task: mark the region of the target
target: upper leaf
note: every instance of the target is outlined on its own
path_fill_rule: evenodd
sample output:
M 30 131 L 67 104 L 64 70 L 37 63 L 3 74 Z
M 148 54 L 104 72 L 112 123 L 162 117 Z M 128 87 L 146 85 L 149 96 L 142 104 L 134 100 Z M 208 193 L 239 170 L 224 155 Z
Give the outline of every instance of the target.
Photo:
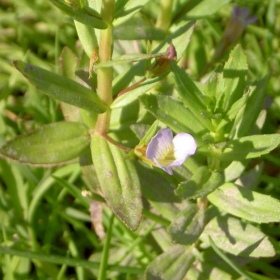
M 39 166 L 50 166 L 60 164 L 79 157 L 86 149 L 89 145 L 90 139 L 87 129 L 82 123 L 70 122 L 59 122 L 45 125 L 27 134 L 16 137 L 1 147 L 0 152 L 0 156 L 10 159 L 29 164 Z
M 50 0 L 54 5 L 67 14 L 73 19 L 93 28 L 101 29 L 105 29 L 107 28 L 107 24 L 101 20 L 99 14 L 94 10 L 88 7 L 85 9 L 84 7 L 83 9 L 77 6 L 72 6 L 62 1 L 58 0 Z
M 269 134 L 267 135 L 255 135 L 242 137 L 238 139 L 230 141 L 228 147 L 226 147 L 220 157 L 223 160 L 231 161 L 236 160 L 242 160 L 251 158 L 255 158 L 268 153 L 272 150 L 276 148 L 280 143 L 280 134 Z
M 15 61 L 14 64 L 17 69 L 37 88 L 49 96 L 60 101 L 64 102 L 89 111 L 93 111 L 98 113 L 102 113 L 106 111 L 106 107 L 99 98 L 96 93 L 93 92 L 87 88 L 72 80 L 62 76 L 58 75 L 46 70 L 24 62 L 20 61 Z
M 179 67 L 176 63 L 170 62 L 172 70 L 174 74 L 175 85 L 178 92 L 184 103 L 188 108 L 197 118 L 204 127 L 211 130 L 212 126 L 210 119 L 207 118 L 207 111 L 206 98 L 196 85 L 190 78 L 184 70 Z

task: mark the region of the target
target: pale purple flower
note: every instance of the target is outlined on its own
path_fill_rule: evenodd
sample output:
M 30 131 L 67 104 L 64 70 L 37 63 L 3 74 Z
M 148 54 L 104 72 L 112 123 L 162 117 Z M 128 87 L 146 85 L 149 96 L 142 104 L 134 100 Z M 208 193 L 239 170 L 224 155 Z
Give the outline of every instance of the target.
M 169 174 L 172 175 L 172 167 L 178 166 L 182 165 L 187 158 L 195 153 L 197 146 L 195 141 L 193 137 L 189 134 L 183 132 L 179 133 L 173 138 L 172 131 L 168 128 L 164 128 L 159 131 L 151 140 L 147 147 L 146 152 L 146 157 L 152 161 L 157 166 L 162 169 Z

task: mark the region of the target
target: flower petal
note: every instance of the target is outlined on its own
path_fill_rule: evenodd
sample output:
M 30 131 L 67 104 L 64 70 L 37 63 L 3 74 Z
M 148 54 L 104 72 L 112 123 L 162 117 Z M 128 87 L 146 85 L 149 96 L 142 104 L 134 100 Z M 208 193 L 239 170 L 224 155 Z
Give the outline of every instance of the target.
M 154 160 L 162 157 L 160 156 L 168 149 L 170 149 L 170 147 L 172 144 L 173 135 L 171 130 L 168 128 L 163 128 L 165 129 L 161 129 L 151 140 L 147 147 L 146 153 L 146 157 L 152 160 L 152 161 L 156 161 Z M 157 162 L 156 162 L 157 164 L 159 163 Z
M 176 160 L 168 166 L 170 166 L 170 167 L 182 165 L 187 158 L 195 153 L 197 146 L 194 138 L 190 134 L 184 133 L 178 133 L 174 138 L 172 142 L 173 142 L 174 148 L 174 153 Z

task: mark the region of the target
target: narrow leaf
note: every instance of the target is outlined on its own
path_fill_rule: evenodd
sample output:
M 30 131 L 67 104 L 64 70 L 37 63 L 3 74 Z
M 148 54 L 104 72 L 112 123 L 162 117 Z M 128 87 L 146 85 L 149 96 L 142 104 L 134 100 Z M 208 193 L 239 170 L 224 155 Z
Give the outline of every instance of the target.
M 222 173 L 216 172 L 211 172 L 205 167 L 199 167 L 195 173 L 193 175 L 190 180 L 180 183 L 178 187 L 175 192 L 175 194 L 183 198 L 192 199 L 197 199 L 197 198 L 206 196 L 213 191 L 223 184 L 224 180 L 224 176 Z
M 87 129 L 83 124 L 72 122 L 60 122 L 56 123 L 45 125 L 27 134 L 19 136 L 6 143 L 0 150 L 0 156 L 13 160 L 33 165 L 42 166 L 57 165 L 79 157 L 86 149 L 89 145 L 90 139 Z
M 269 77 L 267 76 L 261 80 L 257 83 L 255 87 L 249 96 L 247 100 L 245 110 L 241 112 L 240 120 L 241 118 L 241 120 L 235 133 L 237 137 L 241 137 L 250 134 L 262 109 L 264 104 L 265 92 L 265 91 Z
M 240 139 L 234 140 L 229 142 L 229 147 L 225 148 L 220 158 L 223 160 L 232 161 L 237 160 L 241 160 L 259 157 L 262 155 L 266 154 L 277 147 L 280 143 L 280 134 L 269 134 L 267 135 L 256 135 L 241 137 Z
M 93 111 L 98 113 L 102 113 L 106 111 L 106 107 L 105 106 L 94 92 L 74 81 L 65 77 L 58 75 L 46 70 L 24 62 L 20 61 L 15 61 L 14 64 L 17 69 L 37 88 L 47 95 L 53 98 L 58 100 L 75 106 L 89 111 Z
M 196 134 L 201 133 L 204 129 L 199 121 L 192 113 L 192 112 L 181 103 L 169 97 L 163 96 L 145 95 L 140 98 L 147 110 L 151 113 L 158 119 L 164 123 L 169 127 L 176 132 L 187 132 Z
M 91 148 L 92 158 L 97 175 L 100 186 L 105 199 L 112 210 L 131 230 L 135 230 L 138 228 L 142 215 L 142 203 L 140 185 L 137 173 L 133 163 L 130 159 L 126 158 L 125 153 L 114 145 L 109 142 L 101 136 L 97 135 L 93 135 L 91 143 Z
M 174 79 L 176 88 L 182 100 L 185 105 L 197 118 L 204 127 L 210 130 L 212 127 L 210 120 L 206 118 L 207 112 L 206 99 L 204 95 L 190 78 L 184 70 L 179 67 L 176 63 L 170 62 L 172 70 L 174 74 Z
M 250 190 L 243 187 L 239 187 L 231 183 L 226 183 L 208 196 L 210 202 L 221 210 L 236 216 L 253 222 L 260 223 L 280 222 L 280 201 L 267 195 L 261 194 Z
M 114 109 L 120 108 L 126 106 L 136 100 L 141 96 L 146 93 L 151 89 L 156 86 L 156 85 L 160 80 L 159 78 L 155 78 L 153 79 L 149 79 L 134 89 L 133 89 L 126 93 L 117 97 L 113 103 L 112 102 L 111 108 Z
M 86 8 L 88 9 L 82 9 L 77 6 L 71 6 L 62 1 L 58 0 L 50 0 L 54 5 L 75 20 L 93 28 L 101 29 L 105 29 L 107 28 L 107 24 L 101 20 L 99 14 L 94 10 L 88 7 Z

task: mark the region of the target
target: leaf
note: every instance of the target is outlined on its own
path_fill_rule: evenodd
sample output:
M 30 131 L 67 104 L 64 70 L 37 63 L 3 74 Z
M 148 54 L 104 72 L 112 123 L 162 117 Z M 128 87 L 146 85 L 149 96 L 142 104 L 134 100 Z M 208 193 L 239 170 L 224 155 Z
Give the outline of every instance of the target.
M 228 147 L 224 149 L 222 154 L 220 155 L 220 159 L 230 161 L 241 160 L 259 157 L 262 155 L 266 154 L 277 147 L 280 143 L 280 134 L 270 134 L 266 135 L 256 135 L 241 137 L 240 139 L 229 141 Z
M 280 222 L 280 201 L 267 195 L 261 194 L 250 190 L 243 187 L 239 187 L 232 183 L 225 183 L 225 184 L 213 192 L 209 196 L 208 194 L 208 199 L 210 202 L 221 210 L 231 214 L 238 217 L 246 219 L 246 220 L 258 223 Z
M 105 29 L 107 28 L 107 24 L 100 19 L 100 15 L 94 10 L 88 7 L 86 8 L 88 9 L 82 9 L 77 6 L 73 6 L 69 5 L 62 1 L 58 0 L 50 0 L 55 6 L 64 12 L 73 19 L 93 28 L 101 29 Z
M 14 65 L 33 85 L 47 95 L 53 98 L 58 100 L 75 106 L 89 111 L 93 111 L 98 113 L 102 113 L 106 111 L 106 107 L 99 98 L 96 93 L 93 92 L 87 88 L 72 80 L 35 66 L 21 61 L 14 61 Z
M 77 33 L 77 34 L 85 52 L 89 58 L 91 58 L 94 48 L 95 50 L 98 46 L 98 43 L 96 33 L 93 27 L 79 22 L 80 21 L 75 21 L 75 25 Z
M 71 79 L 75 79 L 75 71 L 77 62 L 77 58 L 73 52 L 68 47 L 64 47 L 61 54 L 60 59 L 60 71 L 62 74 L 64 76 Z M 60 104 L 63 115 L 66 121 L 80 121 L 80 109 L 72 105 L 62 102 Z
M 197 241 L 200 235 L 203 231 L 206 224 L 205 209 L 199 209 L 196 204 L 189 204 L 172 222 L 169 228 L 169 231 L 172 238 L 173 242 L 178 243 L 184 245 L 190 245 Z
M 91 150 L 93 163 L 103 195 L 108 205 L 117 216 L 125 223 L 127 227 L 133 230 L 137 229 L 141 220 L 142 214 L 142 202 L 139 178 L 134 165 L 128 157 L 126 158 L 125 153 L 114 145 L 110 143 L 103 137 L 96 134 L 92 137 L 91 146 Z
M 237 100 L 241 98 L 244 92 L 245 88 L 245 84 L 248 70 L 248 66 L 246 56 L 240 45 L 237 45 L 231 52 L 228 60 L 225 64 L 223 71 L 223 79 L 224 77 L 223 86 L 223 96 L 216 96 L 217 101 L 222 100 L 223 103 L 221 107 L 223 108 L 224 112 L 227 112 Z
M 207 113 L 206 98 L 196 85 L 190 78 L 184 70 L 179 67 L 176 63 L 170 62 L 172 70 L 174 76 L 175 86 L 184 104 L 192 113 L 203 126 L 209 130 L 212 130 L 212 125 L 209 119 L 206 118 Z
M 200 197 L 204 197 L 215 190 L 216 189 L 223 184 L 224 180 L 224 176 L 222 173 L 218 172 L 210 172 L 207 167 L 202 166 L 204 167 L 199 167 L 193 175 L 190 180 L 180 183 L 178 187 L 175 191 L 175 194 L 183 198 L 192 199 L 196 199 Z
M 247 223 L 241 221 L 235 218 L 227 216 L 218 216 L 209 222 L 204 231 L 201 238 L 204 242 L 208 243 L 209 238 L 207 237 L 209 236 L 213 239 L 214 243 L 222 250 L 237 256 L 248 257 L 273 257 L 275 254 L 275 250 L 272 244 L 269 240 L 267 236 L 263 233 L 256 227 Z
M 121 56 L 117 57 L 112 60 L 100 63 L 95 66 L 95 69 L 110 67 L 117 65 L 130 63 L 139 61 L 146 60 L 154 58 L 159 58 L 164 56 L 168 53 L 163 53 L 149 54 L 133 53 L 125 54 Z
M 116 26 L 121 25 L 131 17 L 143 7 L 149 0 L 130 0 L 126 1 L 117 1 L 115 7 L 115 16 L 114 14 L 115 20 L 115 24 Z
M 265 92 L 265 91 L 269 77 L 267 76 L 261 80 L 257 83 L 253 91 L 249 94 L 244 111 L 241 111 L 240 114 L 239 119 L 241 119 L 237 126 L 238 126 L 235 133 L 237 137 L 241 137 L 250 134 L 262 109 L 264 104 Z
M 195 21 L 191 21 L 186 23 L 183 20 L 179 25 L 175 27 L 171 34 L 154 49 L 152 53 L 156 53 L 160 52 L 165 51 L 168 45 L 170 45 L 170 41 L 174 45 L 176 50 L 177 56 L 177 60 L 179 61 L 185 52 L 187 48 L 190 41 L 191 36 L 193 32 L 195 24 Z
M 143 103 L 147 110 L 151 113 L 158 119 L 164 123 L 169 127 L 176 132 L 187 132 L 195 134 L 201 133 L 204 129 L 197 118 L 192 114 L 190 110 L 181 103 L 169 97 L 165 96 L 145 95 L 139 98 Z
M 189 18 L 200 18 L 209 16 L 217 12 L 222 7 L 230 2 L 230 0 L 206 0 L 208 1 L 204 1 L 198 2 L 198 3 L 195 7 L 188 12 L 186 16 Z
M 89 145 L 90 139 L 87 129 L 82 123 L 68 122 L 59 122 L 45 125 L 27 134 L 19 136 L 11 140 L 1 147 L 0 152 L 0 156 L 6 158 L 33 165 L 40 166 L 50 166 L 65 163 L 80 156 L 86 149 Z
M 177 204 L 180 203 L 180 199 L 174 193 L 175 183 L 170 180 L 170 176 L 166 173 L 158 169 L 153 169 L 141 163 L 136 162 L 135 166 L 136 166 L 140 181 L 143 197 L 148 200 L 152 207 L 166 219 L 172 221 L 178 212 Z
M 149 79 L 144 82 L 138 86 L 136 88 L 129 91 L 128 92 L 117 97 L 111 105 L 111 109 L 115 109 L 124 107 L 136 100 L 144 94 L 146 93 L 154 87 L 156 86 L 156 85 L 161 79 L 157 77 L 158 78 Z
M 151 25 L 147 23 L 148 22 L 141 17 L 134 17 L 130 19 L 125 21 L 124 24 L 114 26 L 113 33 L 114 39 L 119 40 L 139 40 L 143 39 L 148 40 L 162 40 L 166 37 L 166 32 Z
M 170 44 L 171 41 L 175 47 L 177 54 L 178 61 L 182 56 L 190 40 L 190 37 L 193 31 L 195 21 L 191 21 L 184 25 L 180 25 L 174 30 L 170 36 L 169 36 L 160 44 L 152 51 L 152 54 L 156 54 L 161 52 L 165 52 Z M 141 61 L 131 67 L 128 71 L 121 76 L 118 76 L 113 82 L 113 89 L 114 95 L 118 93 L 129 85 L 135 76 L 143 76 L 146 69 L 145 61 Z
M 146 270 L 145 275 L 145 280 L 180 280 L 184 278 L 188 270 L 191 266 L 194 261 L 194 256 L 191 247 L 188 247 L 180 245 L 175 245 L 159 256 L 149 264 Z

